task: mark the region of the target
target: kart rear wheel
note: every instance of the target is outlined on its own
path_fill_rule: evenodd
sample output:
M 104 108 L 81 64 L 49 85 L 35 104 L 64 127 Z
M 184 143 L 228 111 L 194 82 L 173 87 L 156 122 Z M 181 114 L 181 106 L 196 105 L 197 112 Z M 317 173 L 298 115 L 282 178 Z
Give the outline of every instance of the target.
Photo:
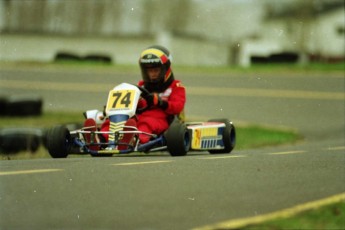
M 187 128 L 186 125 L 179 122 L 173 122 L 165 134 L 165 136 L 167 143 L 167 148 L 171 156 L 185 156 L 189 150 L 190 148 L 190 136 Z
M 220 122 L 225 124 L 225 129 L 224 127 L 222 136 L 224 145 L 224 149 L 216 150 L 209 150 L 209 153 L 212 154 L 225 154 L 229 153 L 234 149 L 236 142 L 236 133 L 234 125 L 227 119 L 211 119 L 213 120 L 209 120 L 209 122 Z
M 47 148 L 51 157 L 56 158 L 66 158 L 70 152 L 71 146 L 71 141 L 72 141 L 70 132 L 69 131 L 66 127 L 67 126 L 60 125 L 52 128 L 48 130 L 47 135 Z

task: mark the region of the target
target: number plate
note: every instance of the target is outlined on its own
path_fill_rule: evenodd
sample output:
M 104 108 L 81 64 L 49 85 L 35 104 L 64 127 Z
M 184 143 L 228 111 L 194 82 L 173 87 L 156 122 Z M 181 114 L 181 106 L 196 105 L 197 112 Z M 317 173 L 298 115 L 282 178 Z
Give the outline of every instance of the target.
M 133 90 L 118 90 L 114 89 L 109 92 L 107 105 L 106 108 L 107 111 L 114 110 L 132 110 L 134 105 L 134 101 L 135 91 Z

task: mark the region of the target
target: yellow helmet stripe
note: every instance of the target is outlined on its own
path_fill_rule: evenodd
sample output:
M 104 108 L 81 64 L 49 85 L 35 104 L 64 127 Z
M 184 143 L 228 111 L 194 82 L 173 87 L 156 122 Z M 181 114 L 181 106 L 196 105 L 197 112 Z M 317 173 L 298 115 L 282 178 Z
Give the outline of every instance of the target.
M 157 57 L 161 57 L 161 56 L 165 55 L 164 52 L 163 52 L 160 50 L 152 48 L 144 50 L 141 54 L 141 58 L 142 57 L 148 54 L 153 54 L 157 56 Z

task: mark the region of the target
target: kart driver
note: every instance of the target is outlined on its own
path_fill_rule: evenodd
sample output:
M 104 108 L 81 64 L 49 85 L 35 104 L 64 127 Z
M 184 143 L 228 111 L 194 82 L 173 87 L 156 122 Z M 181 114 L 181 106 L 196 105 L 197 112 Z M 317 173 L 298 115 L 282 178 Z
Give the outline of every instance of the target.
M 138 113 L 135 118 L 130 118 L 124 126 L 136 126 L 139 131 L 155 134 L 159 135 L 168 129 L 171 118 L 182 113 L 186 100 L 185 88 L 182 85 L 179 80 L 175 80 L 171 65 L 171 57 L 169 51 L 165 48 L 161 46 L 150 46 L 141 53 L 139 60 L 139 65 L 141 69 L 142 80 L 139 81 L 138 85 L 145 88 L 150 94 L 144 98 L 141 98 L 138 103 L 138 108 L 146 108 L 142 113 Z M 150 139 L 150 135 L 140 134 L 139 136 L 139 140 L 141 144 L 147 143 Z M 123 135 L 121 142 L 129 143 L 133 137 L 133 134 L 127 133 Z M 101 131 L 109 131 L 109 120 L 107 120 L 102 124 Z M 107 142 L 108 138 L 108 135 L 103 135 Z M 128 148 L 125 146 L 119 146 L 119 149 L 123 147 Z

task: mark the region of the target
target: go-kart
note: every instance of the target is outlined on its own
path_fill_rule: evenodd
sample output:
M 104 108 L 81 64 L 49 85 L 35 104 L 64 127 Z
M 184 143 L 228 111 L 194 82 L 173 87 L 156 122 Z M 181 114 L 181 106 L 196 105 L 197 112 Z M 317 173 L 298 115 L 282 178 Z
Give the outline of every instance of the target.
M 145 98 L 150 94 L 145 88 L 126 83 L 122 83 L 109 91 L 108 98 L 104 111 L 96 110 L 89 110 L 84 113 L 85 119 L 94 119 L 97 127 L 85 127 L 71 131 L 64 125 L 60 125 L 50 128 L 47 132 L 47 148 L 52 158 L 65 158 L 70 154 L 89 154 L 92 156 L 110 156 L 116 154 L 125 154 L 135 152 L 142 152 L 149 153 L 155 151 L 163 151 L 167 150 L 171 156 L 184 156 L 190 151 L 207 151 L 212 154 L 230 153 L 236 145 L 236 135 L 235 128 L 232 122 L 227 119 L 213 119 L 206 122 L 186 122 L 177 116 L 172 117 L 168 130 L 163 133 L 158 135 L 150 133 L 143 133 L 134 126 L 126 126 L 125 122 L 139 112 L 143 112 L 147 108 L 137 108 L 140 97 Z M 104 120 L 105 116 L 110 122 L 110 127 L 109 131 L 100 131 L 99 127 Z M 121 136 L 127 133 L 133 134 L 133 141 L 127 143 L 121 141 Z M 150 135 L 150 140 L 148 143 L 140 144 L 138 134 Z M 104 134 L 110 135 L 108 141 L 94 141 L 96 136 Z M 98 145 L 98 149 L 93 147 Z

